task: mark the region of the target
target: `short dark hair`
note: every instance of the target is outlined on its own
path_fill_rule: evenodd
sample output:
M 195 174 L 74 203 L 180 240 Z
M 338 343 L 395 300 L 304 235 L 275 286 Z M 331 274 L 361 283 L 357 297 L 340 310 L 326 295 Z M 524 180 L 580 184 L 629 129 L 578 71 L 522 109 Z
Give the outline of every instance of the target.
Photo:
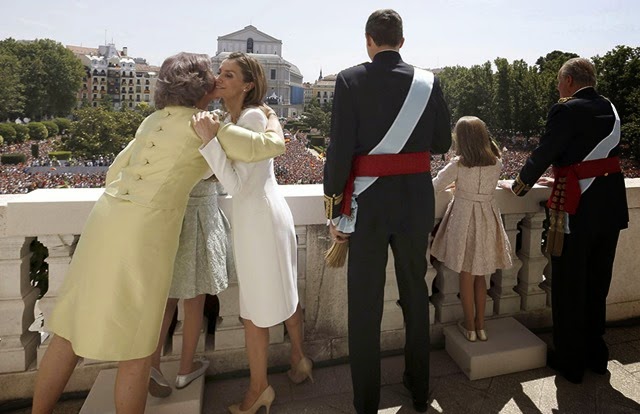
M 204 95 L 215 87 L 215 77 L 209 57 L 205 54 L 198 54 L 183 52 L 166 58 L 161 66 L 154 95 L 154 99 L 156 108 L 161 109 L 167 106 L 195 106 Z
M 267 90 L 267 82 L 262 65 L 254 58 L 247 54 L 240 52 L 233 52 L 224 60 L 230 60 L 235 62 L 240 68 L 244 82 L 253 82 L 254 86 L 246 95 L 243 102 L 243 108 L 254 106 L 259 106 L 263 103 Z
M 581 87 L 590 86 L 596 86 L 596 73 L 594 65 L 588 60 L 584 58 L 573 58 L 566 61 L 559 70 L 558 76 L 566 77 L 567 76 L 571 76 L 574 82 Z
M 403 28 L 402 19 L 398 13 L 391 9 L 382 9 L 374 12 L 368 18 L 365 29 L 365 33 L 371 37 L 377 46 L 397 46 L 402 42 L 403 36 Z

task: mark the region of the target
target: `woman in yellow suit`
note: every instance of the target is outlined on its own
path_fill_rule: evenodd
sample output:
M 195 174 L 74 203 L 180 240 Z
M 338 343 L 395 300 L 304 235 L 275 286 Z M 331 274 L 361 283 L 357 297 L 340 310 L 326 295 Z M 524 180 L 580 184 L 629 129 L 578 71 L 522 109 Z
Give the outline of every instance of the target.
M 190 191 L 199 180 L 212 174 L 199 149 L 202 143 L 190 125 L 192 116 L 207 107 L 213 96 L 215 78 L 207 55 L 180 53 L 165 60 L 160 71 L 155 97 L 157 110 L 142 122 L 134 139 L 117 157 L 107 173 L 105 193 L 96 203 L 87 221 L 76 249 L 55 308 L 48 323 L 48 329 L 54 333 L 38 373 L 34 394 L 33 413 L 51 413 L 80 357 L 119 362 L 115 388 L 115 405 L 118 413 L 142 413 L 146 402 L 151 356 L 156 347 L 173 269 L 183 217 Z M 228 124 L 217 131 L 218 139 L 224 141 L 235 157 L 255 161 L 273 157 L 284 152 L 284 139 L 277 119 L 266 134 L 259 134 Z

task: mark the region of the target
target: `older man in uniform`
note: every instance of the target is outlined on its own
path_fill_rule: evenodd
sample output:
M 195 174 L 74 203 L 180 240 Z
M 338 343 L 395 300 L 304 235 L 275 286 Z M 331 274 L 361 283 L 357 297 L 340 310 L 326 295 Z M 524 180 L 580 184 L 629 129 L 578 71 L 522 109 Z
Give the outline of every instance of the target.
M 369 17 L 365 29 L 367 51 L 372 61 L 341 71 L 337 77 L 333 108 L 330 144 L 327 151 L 324 180 L 325 202 L 331 233 L 338 242 L 349 240 L 348 295 L 349 350 L 354 396 L 354 406 L 359 414 L 377 413 L 380 396 L 380 328 L 383 306 L 385 279 L 389 245 L 393 252 L 399 293 L 406 324 L 405 367 L 405 384 L 412 394 L 414 409 L 426 412 L 429 374 L 429 343 L 428 292 L 425 281 L 427 240 L 434 222 L 434 196 L 430 172 L 430 152 L 443 153 L 449 149 L 451 142 L 450 116 L 437 79 L 429 72 L 417 69 L 402 61 L 399 51 L 404 42 L 401 17 L 394 10 L 378 10 Z M 341 219 L 352 224 L 356 213 L 352 208 L 357 208 L 357 221 L 354 228 L 348 231 L 340 224 Z M 359 186 L 361 177 L 370 184 L 364 191 Z M 342 192 L 353 187 L 355 198 Z
M 552 194 L 547 203 L 551 221 L 546 245 L 552 259 L 552 303 L 554 352 L 549 352 L 548 363 L 572 383 L 581 383 L 586 368 L 601 375 L 607 373 L 608 349 L 603 339 L 606 315 L 606 300 L 612 276 L 613 265 L 619 233 L 628 226 L 628 212 L 624 179 L 619 163 L 620 121 L 614 106 L 594 89 L 596 82 L 595 67 L 587 59 L 573 58 L 564 63 L 558 74 L 558 88 L 561 98 L 551 109 L 548 115 L 545 131 L 538 146 L 527 160 L 513 184 L 512 189 L 516 195 L 523 196 L 549 166 L 553 165 L 554 178 Z

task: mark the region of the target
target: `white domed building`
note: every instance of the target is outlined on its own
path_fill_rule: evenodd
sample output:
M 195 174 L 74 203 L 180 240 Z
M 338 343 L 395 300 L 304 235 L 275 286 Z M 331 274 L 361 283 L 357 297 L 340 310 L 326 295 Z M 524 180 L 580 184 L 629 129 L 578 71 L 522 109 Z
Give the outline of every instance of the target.
M 260 31 L 250 24 L 243 29 L 217 38 L 218 46 L 216 54 L 212 59 L 212 63 L 216 72 L 224 59 L 232 52 L 241 52 L 249 54 L 261 63 L 264 69 L 268 84 L 267 88 L 266 101 L 276 112 L 280 117 L 295 117 L 302 114 L 304 106 L 304 89 L 302 83 L 302 75 L 296 65 L 282 58 L 282 41 Z

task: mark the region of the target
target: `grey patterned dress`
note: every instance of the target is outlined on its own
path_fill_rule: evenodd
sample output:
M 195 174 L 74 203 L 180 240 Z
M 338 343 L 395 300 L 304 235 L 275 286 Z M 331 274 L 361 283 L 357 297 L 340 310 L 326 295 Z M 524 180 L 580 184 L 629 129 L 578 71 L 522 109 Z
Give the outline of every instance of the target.
M 215 295 L 227 288 L 229 278 L 235 278 L 235 266 L 231 243 L 229 222 L 218 206 L 218 182 L 208 179 L 198 182 L 191 192 L 183 221 L 178 250 L 175 261 L 173 279 L 169 294 L 170 298 L 188 299 L 206 293 Z

